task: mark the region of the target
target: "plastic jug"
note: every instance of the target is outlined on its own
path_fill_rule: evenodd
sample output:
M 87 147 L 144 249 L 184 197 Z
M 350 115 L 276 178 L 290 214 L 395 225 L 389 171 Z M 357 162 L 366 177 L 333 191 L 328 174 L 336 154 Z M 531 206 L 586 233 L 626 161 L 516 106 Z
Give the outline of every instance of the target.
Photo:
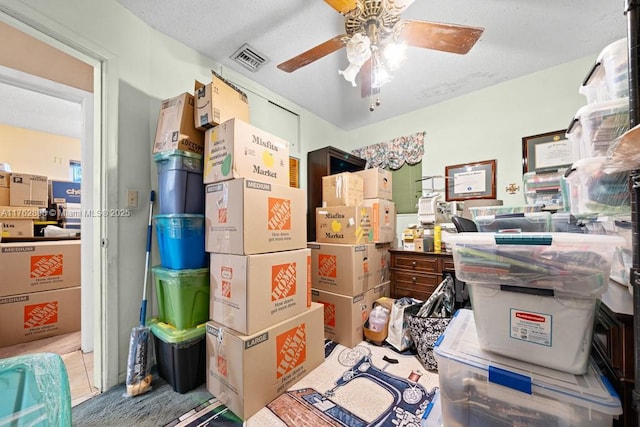
M 389 316 L 389 310 L 382 306 L 378 305 L 373 308 L 369 315 L 369 329 L 375 332 L 379 332 L 383 331 L 386 326 Z

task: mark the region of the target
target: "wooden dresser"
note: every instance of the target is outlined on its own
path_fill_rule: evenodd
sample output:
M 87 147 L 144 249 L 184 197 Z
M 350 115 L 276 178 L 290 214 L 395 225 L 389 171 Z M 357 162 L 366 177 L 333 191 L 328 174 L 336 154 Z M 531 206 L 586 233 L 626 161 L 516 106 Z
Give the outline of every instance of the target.
M 402 250 L 403 249 L 390 249 L 391 293 L 392 298 L 412 297 L 421 300 L 426 301 L 441 281 L 445 272 L 449 272 L 454 273 L 454 265 L 452 255 L 445 253 L 419 252 Z

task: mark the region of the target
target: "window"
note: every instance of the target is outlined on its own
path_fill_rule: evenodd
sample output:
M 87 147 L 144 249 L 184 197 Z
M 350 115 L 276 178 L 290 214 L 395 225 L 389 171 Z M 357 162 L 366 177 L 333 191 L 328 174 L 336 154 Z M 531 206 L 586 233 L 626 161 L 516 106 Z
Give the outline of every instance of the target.
M 71 160 L 69 161 L 70 173 L 70 177 L 73 182 L 81 182 L 82 178 L 82 171 L 81 162 L 79 161 L 75 161 Z
M 395 204 L 397 214 L 410 214 L 417 213 L 417 208 L 418 200 L 421 196 L 422 192 L 422 169 L 421 162 L 414 165 L 410 165 L 406 163 L 399 169 L 392 171 L 392 182 L 393 200 Z

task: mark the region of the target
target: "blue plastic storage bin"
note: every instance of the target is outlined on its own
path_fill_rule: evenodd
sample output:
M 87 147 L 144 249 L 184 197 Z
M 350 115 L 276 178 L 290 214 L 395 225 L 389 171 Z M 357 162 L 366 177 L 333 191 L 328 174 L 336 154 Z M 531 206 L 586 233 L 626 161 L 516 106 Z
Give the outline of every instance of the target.
M 204 215 L 190 214 L 161 214 L 153 216 L 156 228 L 161 265 L 166 268 L 178 270 L 203 268 L 208 266 L 208 260 L 205 250 L 205 222 Z
M 203 161 L 200 154 L 178 150 L 155 153 L 154 159 L 158 173 L 159 214 L 204 214 L 204 206 Z

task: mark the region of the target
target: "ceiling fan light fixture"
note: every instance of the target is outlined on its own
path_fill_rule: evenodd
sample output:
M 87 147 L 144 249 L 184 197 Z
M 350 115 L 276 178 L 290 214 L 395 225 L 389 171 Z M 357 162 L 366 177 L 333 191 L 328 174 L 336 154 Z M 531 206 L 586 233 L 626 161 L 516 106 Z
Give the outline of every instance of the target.
M 383 50 L 383 54 L 384 62 L 388 68 L 392 71 L 398 69 L 401 65 L 405 63 L 406 59 L 407 45 L 403 42 L 399 43 L 389 42 L 385 44 Z
M 399 15 L 405 11 L 415 0 L 383 0 L 383 6 L 390 14 L 395 15 Z

